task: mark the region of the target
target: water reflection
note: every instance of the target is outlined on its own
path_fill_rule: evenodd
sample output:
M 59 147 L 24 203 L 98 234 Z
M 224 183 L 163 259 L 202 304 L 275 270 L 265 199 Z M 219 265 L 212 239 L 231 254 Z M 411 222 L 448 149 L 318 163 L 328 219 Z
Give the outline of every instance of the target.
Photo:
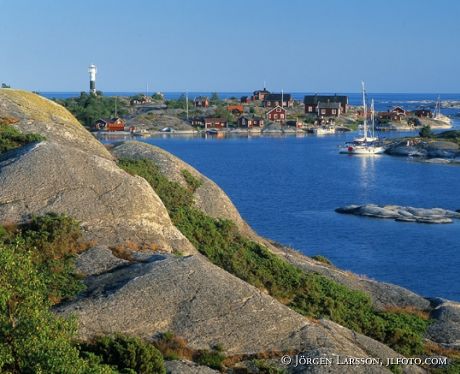
M 371 201 L 372 197 L 371 192 L 374 188 L 376 184 L 376 164 L 382 157 L 382 155 L 364 155 L 358 156 L 359 162 L 359 184 L 362 197 L 364 201 Z

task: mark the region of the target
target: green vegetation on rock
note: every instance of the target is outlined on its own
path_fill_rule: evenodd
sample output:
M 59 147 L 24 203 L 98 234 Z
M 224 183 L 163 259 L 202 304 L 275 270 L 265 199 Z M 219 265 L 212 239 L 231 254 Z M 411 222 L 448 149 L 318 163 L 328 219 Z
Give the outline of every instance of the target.
M 101 359 L 103 363 L 111 366 L 123 373 L 161 374 L 166 374 L 163 356 L 152 344 L 145 342 L 139 338 L 120 335 L 106 336 L 96 338 L 91 344 L 82 344 L 80 349 L 83 355 L 92 354 Z
M 418 354 L 423 352 L 423 336 L 429 322 L 419 316 L 402 312 L 374 312 L 369 295 L 362 292 L 352 290 L 317 273 L 307 273 L 279 258 L 262 245 L 243 237 L 231 221 L 211 218 L 193 205 L 193 190 L 182 187 L 179 183 L 168 180 L 160 171 L 153 161 L 145 159 L 139 160 L 121 159 L 118 165 L 132 174 L 141 176 L 147 180 L 163 201 L 170 214 L 172 221 L 202 254 L 215 264 L 254 286 L 264 290 L 284 304 L 306 316 L 330 319 L 355 331 L 365 334 L 383 342 L 405 355 Z
M 10 125 L 2 123 L 0 119 L 0 154 L 16 148 L 18 148 L 30 143 L 43 141 L 45 139 L 41 135 L 35 134 L 24 134 L 15 128 Z
M 72 263 L 67 261 L 67 249 L 71 254 L 77 245 L 73 221 L 64 216 L 50 215 L 40 218 L 34 218 L 30 224 L 19 227 L 2 228 L 0 238 L 0 372 L 13 373 L 113 373 L 112 369 L 105 365 L 101 365 L 94 357 L 86 359 L 80 357 L 80 352 L 73 343 L 76 327 L 75 322 L 57 316 L 49 310 L 53 304 L 63 298 L 72 296 L 82 287 L 74 276 Z

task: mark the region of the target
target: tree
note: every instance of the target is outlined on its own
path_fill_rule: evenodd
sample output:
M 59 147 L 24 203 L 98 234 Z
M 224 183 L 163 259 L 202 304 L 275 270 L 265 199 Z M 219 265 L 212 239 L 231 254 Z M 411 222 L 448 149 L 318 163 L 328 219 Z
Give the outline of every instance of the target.
M 5 84 L 7 83 L 2 83 L 1 88 L 11 88 L 10 85 Z
M 431 127 L 428 125 L 426 125 L 422 127 L 419 133 L 420 137 L 424 138 L 428 138 L 432 137 L 433 133 L 432 134 Z
M 214 91 L 211 95 L 210 102 L 211 105 L 216 105 L 221 101 L 218 94 L 215 92 Z

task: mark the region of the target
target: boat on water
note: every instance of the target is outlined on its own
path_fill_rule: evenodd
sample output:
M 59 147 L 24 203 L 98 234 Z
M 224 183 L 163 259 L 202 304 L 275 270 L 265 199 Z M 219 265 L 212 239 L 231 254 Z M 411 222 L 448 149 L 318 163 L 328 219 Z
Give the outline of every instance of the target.
M 340 153 L 351 154 L 356 154 L 371 155 L 384 153 L 385 149 L 383 142 L 379 138 L 375 136 L 375 118 L 374 101 L 371 102 L 371 125 L 368 126 L 366 95 L 364 82 L 362 82 L 363 113 L 364 118 L 362 128 L 362 136 L 358 137 L 351 141 L 340 147 Z
M 336 131 L 334 127 L 330 126 L 322 126 L 320 127 L 314 128 L 312 131 L 314 134 L 319 135 L 335 134 Z
M 219 133 L 217 129 L 206 129 L 205 132 L 205 134 L 210 135 L 217 135 Z

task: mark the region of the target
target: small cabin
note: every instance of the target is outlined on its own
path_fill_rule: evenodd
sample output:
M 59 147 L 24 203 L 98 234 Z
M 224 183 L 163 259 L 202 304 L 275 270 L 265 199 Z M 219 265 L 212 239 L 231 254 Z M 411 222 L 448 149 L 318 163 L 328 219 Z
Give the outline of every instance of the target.
M 395 111 L 389 111 L 387 112 L 381 112 L 377 113 L 377 120 L 380 122 L 385 122 L 389 121 L 394 122 L 401 122 L 401 121 L 405 115 L 399 112 Z
M 432 118 L 433 116 L 433 114 L 431 110 L 427 109 L 418 109 L 413 112 L 414 115 L 419 118 Z
M 111 119 L 107 122 L 106 129 L 108 131 L 124 131 L 125 129 L 125 124 L 124 120 L 118 117 L 116 117 Z
M 318 116 L 321 117 L 339 117 L 341 113 L 341 108 L 342 110 L 341 104 L 338 102 L 318 102 L 317 106 Z
M 348 107 L 348 96 L 342 95 L 305 95 L 304 98 L 305 114 L 318 114 L 318 103 L 325 103 L 329 102 L 334 103 L 339 103 L 341 108 L 341 113 L 347 113 Z
M 245 116 L 241 116 L 238 120 L 238 127 L 247 128 L 260 127 L 260 128 L 264 126 L 264 120 L 263 118 L 254 116 L 254 117 Z
M 274 107 L 278 106 L 285 107 L 292 107 L 294 102 L 292 98 L 291 94 L 284 94 L 281 93 L 277 94 L 271 94 L 267 95 L 263 101 L 263 106 L 266 107 Z
M 284 122 L 286 118 L 286 110 L 283 108 L 279 106 L 277 106 L 266 113 L 268 120 L 275 122 Z
M 208 97 L 202 96 L 197 96 L 199 97 L 195 97 L 194 102 L 195 107 L 200 107 L 207 108 L 209 105 L 209 101 Z
M 104 119 L 99 119 L 94 123 L 93 128 L 96 130 L 106 130 L 107 126 L 107 121 L 103 120 Z
M 240 98 L 240 102 L 243 104 L 247 104 L 251 102 L 251 98 L 248 96 L 243 96 Z
M 393 113 L 397 113 L 401 115 L 406 115 L 406 111 L 400 106 L 396 106 L 394 107 L 389 111 Z
M 204 127 L 208 129 L 212 128 L 219 129 L 224 128 L 227 126 L 227 122 L 225 119 L 217 117 L 205 117 L 203 120 Z

